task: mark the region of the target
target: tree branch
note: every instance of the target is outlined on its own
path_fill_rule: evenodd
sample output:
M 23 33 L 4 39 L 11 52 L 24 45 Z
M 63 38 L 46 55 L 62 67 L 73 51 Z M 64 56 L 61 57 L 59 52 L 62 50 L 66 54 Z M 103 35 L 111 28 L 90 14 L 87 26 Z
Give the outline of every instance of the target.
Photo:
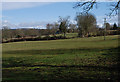
M 110 5 L 114 8 L 110 8 L 111 12 L 107 15 L 110 16 L 116 16 L 118 14 L 118 10 L 120 7 L 120 0 L 115 4 Z
M 92 1 L 84 2 L 80 2 L 76 3 L 76 5 L 72 8 L 76 8 L 80 7 L 84 10 L 82 11 L 86 13 L 88 12 L 93 8 L 96 3 L 96 0 L 90 0 Z
M 97 5 L 97 4 L 96 0 L 90 0 L 92 1 L 82 2 L 77 2 L 73 8 L 82 8 L 83 12 L 82 10 L 82 13 L 87 13 L 91 10 L 93 9 L 95 4 Z M 108 16 L 113 16 L 118 14 L 118 10 L 120 7 L 120 0 L 115 4 L 110 5 L 114 8 L 110 8 L 110 14 L 109 12 Z

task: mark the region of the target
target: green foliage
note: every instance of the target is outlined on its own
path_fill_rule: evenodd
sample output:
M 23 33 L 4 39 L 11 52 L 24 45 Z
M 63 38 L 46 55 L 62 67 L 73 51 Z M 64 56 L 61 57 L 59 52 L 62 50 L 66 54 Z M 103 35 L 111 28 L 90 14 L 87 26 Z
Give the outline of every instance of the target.
M 116 23 L 114 23 L 113 28 L 113 30 L 117 30 L 117 28 L 118 28 Z
M 21 36 L 19 35 L 17 35 L 16 38 L 21 38 Z

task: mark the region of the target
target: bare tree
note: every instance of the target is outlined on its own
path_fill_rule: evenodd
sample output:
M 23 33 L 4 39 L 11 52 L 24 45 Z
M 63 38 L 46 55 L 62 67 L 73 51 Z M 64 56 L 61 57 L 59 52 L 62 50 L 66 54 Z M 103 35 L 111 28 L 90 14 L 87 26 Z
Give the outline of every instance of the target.
M 59 24 L 57 23 L 53 23 L 55 24 L 51 24 L 51 32 L 54 36 L 55 34 L 59 28 Z
M 77 2 L 73 8 L 77 8 L 80 7 L 84 10 L 82 12 L 86 13 L 90 11 L 90 10 L 94 8 L 95 4 L 97 8 L 97 5 L 96 0 L 90 0 L 92 1 L 82 2 Z
M 50 28 L 51 30 L 51 24 L 48 23 L 46 26 L 47 31 L 47 35 L 50 35 L 51 33 Z
M 77 2 L 73 8 L 81 8 L 83 10 L 82 13 L 87 13 L 94 8 L 97 8 L 97 4 L 98 5 L 96 1 L 97 0 L 89 0 L 91 1 L 83 2 Z M 118 10 L 120 7 L 120 0 L 119 1 L 111 4 L 110 7 L 110 13 L 106 14 L 109 16 L 113 16 L 118 14 Z
M 91 32 L 94 31 L 95 27 L 96 29 L 96 19 L 94 15 L 86 13 L 87 14 L 83 14 L 77 15 L 77 17 L 76 18 L 79 32 L 78 35 L 80 37 L 82 37 L 90 35 Z
M 8 39 L 12 38 L 12 32 L 11 32 L 9 27 L 7 26 L 3 26 L 2 29 L 2 38 L 7 40 Z
M 68 16 L 64 18 L 60 17 L 59 22 L 60 22 L 59 29 L 61 33 L 64 33 L 64 37 L 66 37 L 67 27 L 68 29 L 69 23 L 69 18 L 71 17 Z
M 70 28 L 74 34 L 74 30 L 76 29 L 76 24 L 70 24 L 69 26 L 69 30 Z
M 106 30 L 110 30 L 111 27 L 109 23 L 106 23 Z

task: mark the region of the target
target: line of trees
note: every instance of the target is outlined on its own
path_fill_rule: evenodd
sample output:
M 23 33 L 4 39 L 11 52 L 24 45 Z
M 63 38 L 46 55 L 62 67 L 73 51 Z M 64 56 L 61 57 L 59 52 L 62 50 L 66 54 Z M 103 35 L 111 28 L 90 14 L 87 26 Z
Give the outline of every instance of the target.
M 73 33 L 76 32 L 78 33 L 78 37 L 87 37 L 94 36 L 103 35 L 104 29 L 105 28 L 99 28 L 97 25 L 96 19 L 94 15 L 89 13 L 83 13 L 85 14 L 81 13 L 83 14 L 79 14 L 76 16 L 76 20 L 77 24 L 70 23 L 70 18 L 69 16 L 65 17 L 59 17 L 59 19 L 58 23 L 49 24 L 51 23 L 46 24 L 46 29 L 11 29 L 6 26 L 3 26 L 2 31 L 2 38 L 7 40 L 8 39 L 17 38 L 32 37 L 39 37 L 43 35 L 49 36 L 50 35 L 56 36 L 54 35 L 59 34 L 63 34 L 65 39 L 66 35 L 66 33 L 71 33 L 69 32 Z M 115 22 L 113 26 L 112 26 L 108 23 L 106 23 L 106 28 L 107 32 L 109 30 L 117 30 L 118 28 L 117 24 Z M 116 32 L 112 33 L 114 32 L 110 33 L 110 32 L 106 34 L 116 34 Z
M 76 32 L 78 33 L 78 37 L 82 37 L 97 36 L 104 35 L 104 30 L 106 29 L 107 34 L 118 34 L 118 32 L 120 32 L 115 30 L 120 30 L 115 22 L 113 26 L 112 26 L 108 23 L 105 24 L 106 28 L 99 28 L 96 22 L 96 19 L 94 15 L 89 13 L 89 11 L 93 9 L 94 7 L 95 9 L 95 4 L 97 7 L 97 3 L 96 0 L 89 0 L 91 1 L 83 2 L 77 2 L 75 6 L 73 7 L 76 8 L 80 8 L 84 11 L 82 12 L 78 14 L 77 13 L 76 20 L 77 24 L 74 24 L 70 23 L 70 18 L 69 16 L 62 18 L 64 17 L 59 17 L 59 19 L 58 23 L 49 24 L 49 22 L 46 26 L 46 29 L 11 29 L 6 26 L 3 26 L 2 31 L 2 39 L 7 39 L 5 40 L 12 38 L 10 39 L 14 38 L 18 38 L 31 37 L 39 37 L 43 35 L 50 36 L 48 35 L 53 35 L 55 36 L 57 34 L 64 34 L 64 39 L 66 36 L 67 31 L 68 33 L 72 32 L 72 33 Z M 114 8 L 110 8 L 111 11 L 108 16 L 112 16 L 115 13 L 116 16 L 118 14 L 118 10 L 120 7 L 119 8 L 120 0 L 119 1 L 114 4 L 114 3 L 110 5 L 112 6 L 109 6 Z

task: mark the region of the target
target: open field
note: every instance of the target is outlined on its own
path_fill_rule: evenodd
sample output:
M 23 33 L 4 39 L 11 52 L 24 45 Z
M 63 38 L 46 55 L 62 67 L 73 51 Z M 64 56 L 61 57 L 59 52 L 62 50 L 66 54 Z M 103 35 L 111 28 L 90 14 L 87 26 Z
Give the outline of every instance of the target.
M 65 39 L 59 40 L 39 41 L 28 41 L 20 42 L 8 43 L 2 44 L 3 52 L 2 56 L 3 64 L 3 81 L 8 80 L 98 80 L 98 79 L 102 81 L 105 80 L 112 80 L 117 81 L 119 77 L 118 68 L 119 59 L 118 46 L 118 35 L 114 35 L 116 36 L 107 36 L 105 42 L 103 36 L 97 37 L 83 38 Z

